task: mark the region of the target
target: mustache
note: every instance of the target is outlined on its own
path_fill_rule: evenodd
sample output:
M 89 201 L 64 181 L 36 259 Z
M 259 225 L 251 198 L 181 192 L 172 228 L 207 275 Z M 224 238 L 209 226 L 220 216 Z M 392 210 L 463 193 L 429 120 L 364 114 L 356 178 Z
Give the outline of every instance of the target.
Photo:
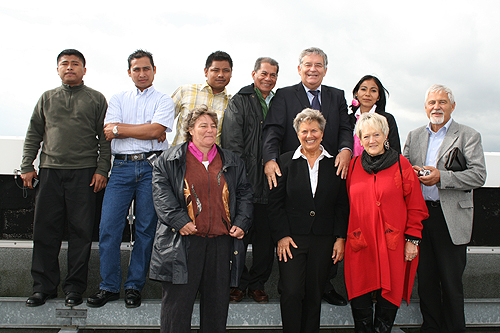
M 442 111 L 433 111 L 432 110 L 431 115 L 444 115 L 444 112 Z

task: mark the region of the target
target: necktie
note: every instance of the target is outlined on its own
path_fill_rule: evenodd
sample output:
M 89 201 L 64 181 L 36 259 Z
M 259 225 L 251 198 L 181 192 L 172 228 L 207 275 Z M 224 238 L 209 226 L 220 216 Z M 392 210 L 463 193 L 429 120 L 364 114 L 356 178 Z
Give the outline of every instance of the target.
M 314 95 L 311 105 L 312 109 L 319 110 L 320 110 L 320 104 L 318 96 L 320 92 L 319 90 L 315 90 L 315 91 L 310 90 L 309 92 Z

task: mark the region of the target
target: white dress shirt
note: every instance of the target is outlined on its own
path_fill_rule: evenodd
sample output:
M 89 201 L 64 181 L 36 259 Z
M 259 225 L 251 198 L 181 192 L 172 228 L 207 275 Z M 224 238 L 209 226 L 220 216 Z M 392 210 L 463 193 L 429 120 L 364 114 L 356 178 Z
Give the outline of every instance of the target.
M 436 167 L 437 163 L 437 156 L 443 141 L 448 129 L 451 125 L 452 119 L 451 119 L 440 129 L 436 132 L 432 131 L 430 122 L 427 126 L 427 129 L 429 133 L 429 137 L 426 157 L 425 166 L 431 166 Z M 439 201 L 439 194 L 438 189 L 436 185 L 431 186 L 427 186 L 422 184 L 422 191 L 425 201 Z
M 314 198 L 317 187 L 318 181 L 319 162 L 325 157 L 328 158 L 333 158 L 333 156 L 329 154 L 326 150 L 321 144 L 320 147 L 321 153 L 319 156 L 316 160 L 312 168 L 310 167 L 308 162 L 307 161 L 307 157 L 301 152 L 302 146 L 300 145 L 293 154 L 292 159 L 297 159 L 301 157 L 305 159 L 307 163 L 309 170 L 309 171 L 311 190 Z
M 172 131 L 174 116 L 174 105 L 172 100 L 169 96 L 158 91 L 152 86 L 141 92 L 138 88 L 131 91 L 126 91 L 115 95 L 110 99 L 105 119 L 103 124 L 114 123 L 120 123 L 136 125 L 151 123 L 157 123 L 165 127 L 167 133 Z M 124 139 L 113 139 L 111 143 L 111 148 L 112 154 L 133 154 L 154 151 L 162 151 L 168 149 L 168 144 L 167 140 L 161 143 L 156 140 L 141 140 L 133 138 L 126 138 Z

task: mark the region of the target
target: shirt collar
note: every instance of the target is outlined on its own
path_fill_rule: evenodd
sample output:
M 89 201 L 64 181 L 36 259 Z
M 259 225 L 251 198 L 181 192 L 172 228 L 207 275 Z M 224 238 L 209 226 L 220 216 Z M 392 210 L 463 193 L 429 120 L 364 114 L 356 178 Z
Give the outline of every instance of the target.
M 301 152 L 302 147 L 300 144 L 299 146 L 295 151 L 292 157 L 292 159 L 297 159 L 301 157 L 307 159 L 305 155 Z M 320 154 L 318 158 L 319 158 L 322 156 L 329 158 L 333 158 L 333 156 L 328 153 L 325 148 L 321 145 L 320 146 L 321 154 Z
M 227 95 L 227 90 L 225 87 L 224 90 L 222 92 L 215 94 L 214 95 L 212 87 L 208 84 L 208 83 L 206 80 L 202 85 L 201 90 L 205 90 L 209 92 L 211 94 L 215 96 L 220 95 L 228 96 Z
M 196 146 L 191 140 L 188 145 L 188 150 L 201 162 L 203 162 L 203 154 Z M 217 149 L 215 143 L 207 155 L 208 161 L 210 163 L 211 163 L 217 154 Z
M 301 82 L 301 83 L 303 86 L 306 92 L 306 93 L 312 90 L 308 88 Z M 316 89 L 314 89 L 320 92 L 321 94 L 321 85 Z
M 375 113 L 377 105 L 376 107 L 375 103 L 368 113 Z M 360 108 L 359 107 L 356 111 L 355 116 L 360 116 L 361 114 Z
M 262 92 L 261 92 L 259 88 L 255 87 L 253 84 L 254 90 L 258 90 L 260 94 L 259 99 L 261 95 L 263 99 L 268 107 L 271 101 L 275 94 L 273 91 L 270 91 L 270 92 L 266 98 L 263 98 Z
M 78 90 L 84 87 L 84 83 L 82 80 L 82 83 L 78 85 L 73 86 L 67 85 L 69 84 L 62 83 L 62 85 L 65 89 L 72 90 Z
M 270 92 L 266 98 L 265 99 L 266 104 L 269 106 L 270 103 L 275 94 L 273 91 L 270 91 Z
M 431 127 L 431 123 L 429 122 L 426 128 L 430 134 L 436 134 L 443 131 L 445 135 L 451 124 L 453 119 L 450 117 L 449 121 L 440 129 L 436 132 L 432 131 Z
M 147 88 L 142 91 L 138 88 L 136 86 L 136 95 L 149 95 L 155 91 L 155 89 L 153 85 L 151 85 L 151 86 Z

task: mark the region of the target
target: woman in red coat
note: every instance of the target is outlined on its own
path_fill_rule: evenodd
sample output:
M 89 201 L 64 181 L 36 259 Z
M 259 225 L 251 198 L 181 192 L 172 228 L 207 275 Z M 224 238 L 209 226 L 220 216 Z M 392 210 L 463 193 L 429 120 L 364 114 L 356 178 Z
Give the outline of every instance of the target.
M 390 332 L 402 299 L 409 301 L 418 262 L 418 245 L 421 237 L 422 221 L 428 217 L 426 205 L 422 195 L 419 181 L 408 160 L 389 147 L 387 140 L 389 128 L 386 118 L 375 113 L 367 113 L 361 115 L 356 125 L 356 132 L 364 149 L 362 154 L 351 161 L 347 182 L 350 205 L 350 214 L 345 254 L 345 279 L 355 325 L 355 332 Z M 372 292 L 376 293 L 375 317 L 373 315 Z

